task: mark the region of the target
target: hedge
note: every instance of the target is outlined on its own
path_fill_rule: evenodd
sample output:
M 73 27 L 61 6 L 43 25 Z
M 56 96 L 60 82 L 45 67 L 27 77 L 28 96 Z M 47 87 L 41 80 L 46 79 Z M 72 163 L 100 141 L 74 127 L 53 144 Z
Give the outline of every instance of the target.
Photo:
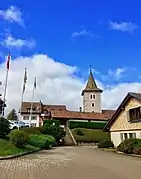
M 105 140 L 111 141 L 110 140 L 110 136 L 109 132 L 103 132 L 103 130 L 97 129 L 89 129 L 79 128 L 84 135 L 82 136 L 78 135 L 78 129 L 73 129 L 71 130 L 73 134 L 75 139 L 76 139 L 77 142 L 99 142 Z
M 87 122 L 73 121 L 69 121 L 68 125 L 69 123 L 69 127 L 70 129 L 79 128 L 94 129 L 103 129 L 107 123 L 108 122 Z
M 29 128 L 21 128 L 20 130 L 25 132 L 29 134 L 42 134 L 43 130 L 44 130 L 43 127 L 31 127 Z
M 47 149 L 51 147 L 52 147 L 52 146 L 55 141 L 54 137 L 50 136 L 39 135 L 31 134 L 29 135 L 28 144 L 29 144 L 33 146 L 38 147 L 42 149 Z
M 47 124 L 50 125 L 54 123 L 56 124 L 54 125 L 60 125 L 60 121 L 58 120 L 44 120 L 43 123 L 43 125 Z

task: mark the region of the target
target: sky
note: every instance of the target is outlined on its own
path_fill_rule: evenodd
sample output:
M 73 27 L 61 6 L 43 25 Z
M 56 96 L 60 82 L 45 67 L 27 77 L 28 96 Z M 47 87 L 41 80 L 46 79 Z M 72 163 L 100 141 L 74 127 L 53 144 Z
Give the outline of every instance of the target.
M 66 104 L 68 109 L 77 111 L 82 104 L 81 92 L 84 88 L 89 74 L 89 66 L 92 64 L 93 74 L 98 86 L 103 89 L 102 98 L 102 108 L 115 109 L 123 99 L 128 92 L 141 92 L 141 72 L 140 68 L 141 64 L 141 22 L 140 18 L 141 14 L 140 8 L 141 2 L 138 0 L 101 0 L 97 1 L 87 0 L 62 0 L 58 1 L 56 0 L 48 1 L 44 0 L 32 2 L 25 0 L 9 0 L 1 2 L 0 7 L 0 81 L 2 81 L 2 86 L 0 86 L 0 91 L 3 95 L 3 91 L 5 82 L 7 53 L 11 53 L 10 69 L 9 71 L 7 93 L 6 97 L 7 101 L 7 112 L 14 108 L 19 109 L 21 98 L 21 94 L 23 81 L 24 69 L 27 68 L 28 76 L 26 88 L 24 95 L 24 101 L 31 101 L 34 76 L 37 80 L 37 88 L 35 92 L 35 101 L 41 100 L 46 104 Z

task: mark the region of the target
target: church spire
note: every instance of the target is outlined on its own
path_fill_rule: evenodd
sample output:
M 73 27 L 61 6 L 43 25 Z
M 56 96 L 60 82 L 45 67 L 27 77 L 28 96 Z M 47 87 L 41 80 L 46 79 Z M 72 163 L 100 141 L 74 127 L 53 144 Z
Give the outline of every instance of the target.
M 84 93 L 85 92 L 102 92 L 102 90 L 98 88 L 92 73 L 92 67 L 90 64 L 90 72 L 88 80 L 85 88 L 82 92 L 82 97 Z

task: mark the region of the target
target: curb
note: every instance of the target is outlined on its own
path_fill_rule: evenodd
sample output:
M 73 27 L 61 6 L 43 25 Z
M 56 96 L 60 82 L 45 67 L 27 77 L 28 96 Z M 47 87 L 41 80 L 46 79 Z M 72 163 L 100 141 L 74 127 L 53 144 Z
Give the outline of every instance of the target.
M 117 151 L 116 153 L 123 155 L 135 157 L 140 157 L 141 159 L 141 155 L 131 154 L 125 154 L 127 153 Z
M 1 157 L 0 156 L 0 160 L 6 160 L 11 159 L 18 158 L 22 156 L 26 155 L 40 151 L 41 151 L 41 149 L 37 149 L 39 150 L 36 150 L 28 152 L 21 153 L 7 156 Z

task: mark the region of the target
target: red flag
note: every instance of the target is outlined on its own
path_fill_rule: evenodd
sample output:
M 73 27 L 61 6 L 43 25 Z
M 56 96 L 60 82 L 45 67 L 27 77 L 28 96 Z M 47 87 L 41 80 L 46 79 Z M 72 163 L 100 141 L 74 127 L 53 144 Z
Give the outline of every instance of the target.
M 10 53 L 8 54 L 7 63 L 7 70 L 9 70 L 10 59 L 11 59 Z

